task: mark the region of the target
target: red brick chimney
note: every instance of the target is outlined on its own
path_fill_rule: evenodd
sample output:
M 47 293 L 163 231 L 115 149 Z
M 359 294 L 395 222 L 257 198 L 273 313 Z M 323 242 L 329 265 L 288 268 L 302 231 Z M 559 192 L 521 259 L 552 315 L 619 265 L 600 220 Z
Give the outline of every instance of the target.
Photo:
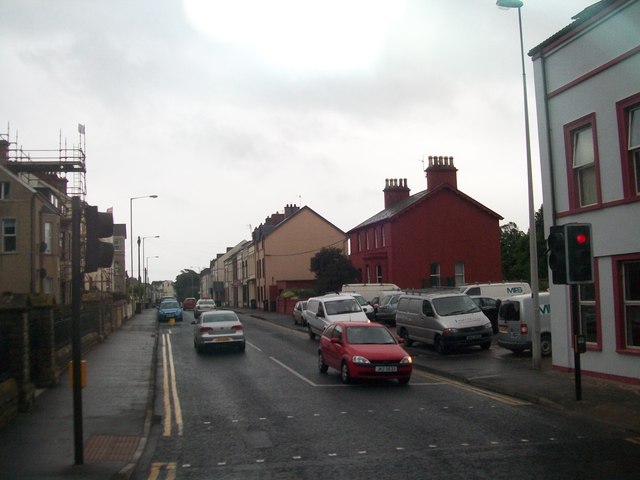
M 410 190 L 407 185 L 407 179 L 385 179 L 384 198 L 384 203 L 385 209 L 389 208 L 404 199 L 410 197 Z
M 427 180 L 427 190 L 431 190 L 442 184 L 448 184 L 457 190 L 457 169 L 454 167 L 453 156 L 428 156 L 429 165 L 425 172 Z

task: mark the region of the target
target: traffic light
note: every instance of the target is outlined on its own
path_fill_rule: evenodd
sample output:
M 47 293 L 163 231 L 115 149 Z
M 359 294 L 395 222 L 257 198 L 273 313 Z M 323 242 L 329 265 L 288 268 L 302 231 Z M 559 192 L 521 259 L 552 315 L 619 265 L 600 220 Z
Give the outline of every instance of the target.
M 86 225 L 86 240 L 85 263 L 84 273 L 94 272 L 101 268 L 106 268 L 111 267 L 113 261 L 114 251 L 113 244 L 100 240 L 113 236 L 113 217 L 112 213 L 99 212 L 96 206 L 87 205 L 84 209 Z
M 566 258 L 565 235 L 565 226 L 552 226 L 547 240 L 549 251 L 549 266 L 552 271 L 552 279 L 554 284 L 567 284 L 567 271 Z
M 593 283 L 593 261 L 591 235 L 591 224 L 567 224 L 565 228 L 566 254 L 568 284 Z

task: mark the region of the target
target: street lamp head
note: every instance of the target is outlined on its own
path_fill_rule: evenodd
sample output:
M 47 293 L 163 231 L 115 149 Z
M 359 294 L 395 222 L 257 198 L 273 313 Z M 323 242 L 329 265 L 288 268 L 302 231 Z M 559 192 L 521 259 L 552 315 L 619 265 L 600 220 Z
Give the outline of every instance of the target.
M 519 0 L 497 0 L 496 5 L 501 8 L 507 9 L 512 8 L 520 8 L 523 6 L 523 2 Z
M 150 195 L 149 198 L 158 198 L 158 195 Z M 521 4 L 522 4 L 522 2 L 518 2 Z

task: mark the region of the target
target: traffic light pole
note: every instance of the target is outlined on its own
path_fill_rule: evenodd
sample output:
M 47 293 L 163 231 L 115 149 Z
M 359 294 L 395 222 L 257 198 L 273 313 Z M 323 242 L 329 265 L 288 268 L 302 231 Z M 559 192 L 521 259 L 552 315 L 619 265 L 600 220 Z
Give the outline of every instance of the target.
M 82 286 L 80 236 L 81 216 L 82 212 L 80 198 L 76 195 L 72 200 L 72 330 L 72 350 L 73 402 L 74 436 L 75 465 L 80 465 L 84 464 L 83 453 L 83 429 L 82 406 L 81 377 L 81 342 L 80 329 L 81 292 Z
M 580 352 L 577 343 L 575 339 L 581 332 L 579 309 L 579 286 L 574 284 L 575 285 L 570 285 L 572 313 L 573 347 L 574 353 L 574 370 L 575 386 L 576 400 L 578 401 L 582 400 L 581 369 Z

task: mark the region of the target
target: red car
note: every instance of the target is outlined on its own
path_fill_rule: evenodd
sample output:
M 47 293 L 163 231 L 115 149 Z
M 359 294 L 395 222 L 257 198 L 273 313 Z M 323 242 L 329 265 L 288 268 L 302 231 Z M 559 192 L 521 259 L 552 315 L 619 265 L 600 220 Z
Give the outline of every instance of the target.
M 185 298 L 183 302 L 183 309 L 186 310 L 193 310 L 196 304 L 196 299 L 191 297 L 187 298 Z
M 320 338 L 320 345 L 318 351 L 318 367 L 321 373 L 327 373 L 329 366 L 341 372 L 341 379 L 343 383 L 349 383 L 353 379 L 396 379 L 402 384 L 409 383 L 412 371 L 412 358 L 402 347 L 399 342 L 385 326 L 377 323 L 353 322 L 336 322 L 329 325 L 323 332 Z

